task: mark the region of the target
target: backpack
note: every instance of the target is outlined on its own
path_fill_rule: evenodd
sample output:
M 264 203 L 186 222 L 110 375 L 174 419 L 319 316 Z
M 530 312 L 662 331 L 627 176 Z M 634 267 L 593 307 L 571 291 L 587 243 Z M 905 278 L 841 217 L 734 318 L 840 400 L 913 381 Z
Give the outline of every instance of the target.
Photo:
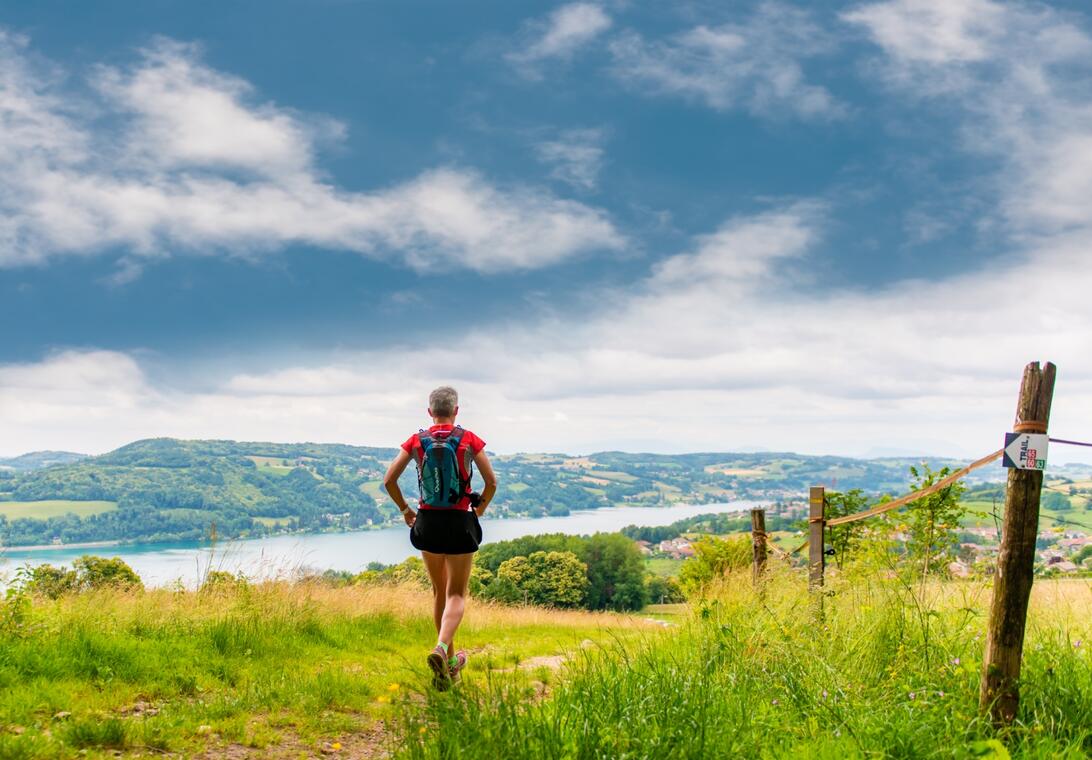
M 418 463 L 418 478 L 421 502 L 433 508 L 454 508 L 467 494 L 470 478 L 463 479 L 460 472 L 457 451 L 465 431 L 460 427 L 454 427 L 448 436 L 435 436 L 423 429 L 418 432 L 421 448 L 421 457 Z

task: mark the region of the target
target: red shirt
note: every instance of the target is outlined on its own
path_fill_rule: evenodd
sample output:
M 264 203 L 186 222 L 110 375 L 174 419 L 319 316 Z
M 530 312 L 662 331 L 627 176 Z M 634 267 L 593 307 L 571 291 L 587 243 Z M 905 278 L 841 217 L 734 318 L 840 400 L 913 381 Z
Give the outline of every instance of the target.
M 486 444 L 482 439 L 472 432 L 464 429 L 462 437 L 456 451 L 461 477 L 467 482 L 466 493 L 471 493 L 470 477 L 471 473 L 471 466 L 474 456 L 485 448 Z M 414 433 L 400 446 L 417 462 L 419 467 L 423 452 L 418 433 Z M 432 425 L 427 432 L 438 438 L 443 438 L 450 434 L 455 427 L 450 424 Z M 453 508 L 469 511 L 472 507 L 468 495 L 462 498 Z M 420 509 L 433 509 L 428 505 L 419 500 Z

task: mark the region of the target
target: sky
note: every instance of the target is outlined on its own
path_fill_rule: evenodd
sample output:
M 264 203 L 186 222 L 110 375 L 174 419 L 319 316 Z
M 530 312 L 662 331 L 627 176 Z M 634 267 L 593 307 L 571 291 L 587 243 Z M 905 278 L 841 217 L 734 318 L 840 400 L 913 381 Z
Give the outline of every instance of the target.
M 1020 376 L 1026 362 L 1051 360 L 1059 366 L 1051 433 L 1092 441 L 1092 13 L 1081 4 L 942 0 L 721 3 L 309 0 L 72 3 L 42 0 L 0 8 L 0 456 L 47 448 L 97 453 L 152 436 L 393 445 L 424 424 L 429 389 L 451 383 L 461 392 L 461 420 L 497 451 L 793 451 L 818 454 L 979 456 L 996 449 L 1012 422 Z M 1079 450 L 1054 447 L 1050 461 L 1089 461 Z

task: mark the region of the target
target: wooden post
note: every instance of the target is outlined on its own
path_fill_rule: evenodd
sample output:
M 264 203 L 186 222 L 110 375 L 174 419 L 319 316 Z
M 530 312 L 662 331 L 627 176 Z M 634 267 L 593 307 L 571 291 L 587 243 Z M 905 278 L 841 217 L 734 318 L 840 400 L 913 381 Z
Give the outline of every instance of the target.
M 767 538 L 765 530 L 765 511 L 761 509 L 751 509 L 751 526 L 753 549 L 753 581 L 756 586 L 760 586 L 765 569 L 767 557 Z
M 825 561 L 824 548 L 825 508 L 825 488 L 821 486 L 810 488 L 809 505 L 809 589 L 816 592 L 823 584 Z
M 1016 715 L 1019 702 L 1019 679 L 1028 605 L 1032 585 L 1043 471 L 1009 469 L 1002 534 L 989 617 L 980 688 L 980 710 L 989 711 L 994 724 L 999 726 L 1011 723 Z M 1016 419 L 1018 431 L 1046 433 L 1050 413 L 1056 368 L 1049 362 L 1041 371 L 1038 361 L 1025 367 L 1020 390 Z

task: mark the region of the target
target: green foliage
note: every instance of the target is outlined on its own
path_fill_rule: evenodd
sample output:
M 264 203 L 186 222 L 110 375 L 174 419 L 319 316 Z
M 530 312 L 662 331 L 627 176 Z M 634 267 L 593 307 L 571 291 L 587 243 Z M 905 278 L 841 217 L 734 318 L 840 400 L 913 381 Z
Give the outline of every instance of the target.
M 940 598 L 921 615 L 897 578 L 854 577 L 852 590 L 832 582 L 822 623 L 817 621 L 802 577 L 779 574 L 758 600 L 745 572 L 703 604 L 702 613 L 666 635 L 637 645 L 627 642 L 603 653 L 587 652 L 542 699 L 525 683 L 488 682 L 428 700 L 424 715 L 405 710 L 397 757 L 422 759 L 498 757 L 514 760 L 545 758 L 968 758 L 972 757 L 1083 758 L 1092 750 L 1092 661 L 1065 634 L 1087 636 L 1091 630 L 1087 595 L 1076 595 L 1040 612 L 1040 625 L 1030 629 L 1021 681 L 1020 719 L 1011 729 L 997 733 L 979 713 L 978 696 L 984 610 L 988 593 L 969 601 L 962 585 L 939 586 Z
M 1067 512 L 1072 510 L 1072 506 L 1070 498 L 1066 495 L 1057 491 L 1048 490 L 1044 490 L 1041 495 L 1040 504 L 1041 508 L 1057 512 Z
M 839 568 L 843 568 L 852 551 L 857 545 L 866 528 L 864 520 L 827 528 L 827 539 L 834 551 L 835 562 Z M 828 520 L 862 511 L 868 507 L 868 499 L 860 489 L 853 489 L 846 492 L 826 492 L 825 516 Z
M 421 558 L 413 555 L 400 563 L 388 566 L 377 563 L 371 563 L 368 568 L 354 578 L 354 582 L 363 585 L 377 584 L 394 585 L 410 584 L 426 588 L 431 585 L 427 571 Z
M 122 749 L 126 756 L 221 757 L 236 753 L 259 757 L 305 754 L 319 755 L 319 746 L 351 737 L 358 746 L 376 737 L 376 725 L 402 709 L 418 710 L 429 683 L 424 656 L 435 641 L 430 594 L 411 588 L 334 588 L 307 582 L 222 586 L 214 593 L 154 589 L 141 593 L 104 589 L 93 596 L 53 600 L 14 589 L 0 601 L 0 758 L 105 758 Z M 635 639 L 634 626 L 618 616 L 569 614 L 560 620 L 497 605 L 477 607 L 459 633 L 460 646 L 485 654 L 474 655 L 463 683 L 485 678 L 491 668 L 504 669 L 520 657 L 540 657 L 578 649 L 582 640 Z M 340 756 L 373 755 L 350 746 Z M 497 671 L 490 678 L 517 677 Z
M 627 526 L 621 529 L 620 533 L 634 540 L 643 540 L 655 544 L 680 537 L 685 534 L 702 533 L 717 535 L 750 531 L 750 517 L 748 512 L 730 512 L 716 514 L 704 514 L 682 519 L 667 526 Z M 766 518 L 766 527 L 768 531 L 781 530 L 790 527 L 791 521 L 777 514 L 768 514 Z
M 1082 547 L 1077 553 L 1073 559 L 1074 563 L 1080 565 L 1087 559 L 1092 558 L 1092 542 Z
M 246 587 L 250 583 L 242 573 L 234 574 L 226 571 L 218 570 L 210 570 L 206 575 L 200 587 L 200 591 L 207 593 L 230 592 Z
M 548 607 L 571 608 L 580 607 L 584 602 L 588 586 L 587 567 L 573 552 L 539 551 L 526 556 L 517 556 L 503 562 L 498 569 L 495 579 L 486 587 L 486 596 L 500 601 L 529 603 Z
M 590 536 L 572 536 L 557 534 L 530 536 L 484 545 L 478 553 L 476 563 L 496 576 L 503 562 L 515 557 L 527 557 L 536 552 L 570 552 L 586 565 L 587 587 L 585 606 L 593 610 L 638 610 L 648 602 L 643 559 L 635 543 L 620 534 L 601 533 Z
M 96 515 L 65 514 L 38 519 L 0 515 L 0 538 L 8 546 L 110 540 L 130 541 L 205 540 L 213 523 L 222 539 L 267 535 L 271 532 L 341 530 L 384 524 L 399 518 L 396 510 L 377 486 L 395 449 L 326 444 L 291 444 L 153 439 L 138 441 L 103 456 L 81 458 L 64 455 L 41 460 L 57 463 L 45 468 L 0 471 L 1 498 L 11 502 L 48 500 L 78 502 L 85 511 L 89 502 L 117 503 L 117 508 Z M 492 506 L 494 513 L 535 516 L 568 514 L 571 510 L 605 507 L 619 503 L 659 505 L 669 501 L 707 503 L 736 498 L 765 498 L 771 490 L 805 492 L 810 484 L 836 478 L 847 487 L 875 491 L 904 487 L 906 460 L 859 460 L 774 453 L 656 455 L 609 452 L 583 457 L 528 454 L 495 458 L 499 489 Z M 673 530 L 718 533 L 735 530 L 738 518 L 726 516 L 694 520 Z M 407 495 L 417 492 L 411 467 L 400 482 Z M 771 514 L 767 529 L 780 529 L 777 518 Z M 651 540 L 651 534 L 630 535 Z
M 934 493 L 908 504 L 906 510 L 907 535 L 906 548 L 908 556 L 922 577 L 932 572 L 945 571 L 954 554 L 958 541 L 959 527 L 967 511 L 960 500 L 966 488 L 962 482 L 958 481 Z M 946 466 L 935 472 L 928 464 L 922 464 L 920 470 L 916 465 L 909 468 L 913 479 L 912 490 L 916 491 L 928 488 L 951 473 L 951 469 Z
M 696 540 L 691 545 L 696 555 L 684 561 L 679 573 L 679 586 L 688 597 L 702 595 L 713 582 L 724 577 L 731 570 L 749 567 L 752 561 L 753 548 L 749 536 L 737 536 L 729 538 L 706 537 Z
M 143 588 L 142 580 L 129 565 L 119 558 L 104 558 L 85 554 L 74 561 L 72 570 L 45 564 L 29 569 L 25 579 L 25 587 L 29 592 L 56 599 L 64 594 L 110 588 L 128 590 Z
M 683 602 L 686 598 L 677 580 L 672 577 L 666 577 L 650 574 L 646 578 L 646 594 L 649 602 L 658 604 Z

